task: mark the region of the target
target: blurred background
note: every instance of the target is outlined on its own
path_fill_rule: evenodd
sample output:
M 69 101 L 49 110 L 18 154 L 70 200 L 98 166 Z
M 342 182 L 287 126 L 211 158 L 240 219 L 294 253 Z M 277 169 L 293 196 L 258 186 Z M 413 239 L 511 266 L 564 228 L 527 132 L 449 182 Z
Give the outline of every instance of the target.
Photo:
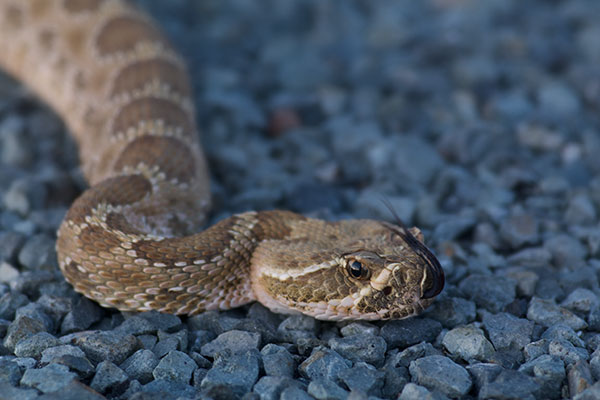
M 600 271 L 600 123 L 600 3 L 596 0 L 258 0 L 137 0 L 140 5 L 155 17 L 189 64 L 196 95 L 198 120 L 211 169 L 215 208 L 213 221 L 243 210 L 283 208 L 326 219 L 365 217 L 392 220 L 385 199 L 407 224 L 419 226 L 447 272 L 446 290 L 425 317 L 374 325 L 387 342 L 386 362 L 371 394 L 393 399 L 408 381 L 416 382 L 455 398 L 461 395 L 502 398 L 556 398 L 573 396 L 600 379 L 600 310 L 598 275 Z M 76 151 L 61 122 L 19 85 L 2 75 L 0 82 L 0 259 L 15 266 L 1 271 L 18 280 L 33 302 L 47 284 L 55 293 L 70 290 L 59 277 L 46 272 L 56 271 L 54 245 L 56 228 L 69 205 L 85 185 L 78 170 Z M 432 367 L 409 369 L 416 356 L 401 356 L 402 349 L 425 340 L 418 356 L 442 353 L 469 369 L 467 391 L 458 393 L 424 382 Z M 321 344 L 340 333 L 334 324 L 311 325 Z M 100 310 L 106 328 L 123 320 L 116 313 Z M 404 342 L 394 338 L 401 325 L 416 333 Z M 298 362 L 310 355 L 311 343 L 302 351 L 288 345 Z M 311 380 L 304 369 L 294 375 Z M 483 344 L 474 351 L 473 336 Z M 338 382 L 345 391 L 351 384 Z

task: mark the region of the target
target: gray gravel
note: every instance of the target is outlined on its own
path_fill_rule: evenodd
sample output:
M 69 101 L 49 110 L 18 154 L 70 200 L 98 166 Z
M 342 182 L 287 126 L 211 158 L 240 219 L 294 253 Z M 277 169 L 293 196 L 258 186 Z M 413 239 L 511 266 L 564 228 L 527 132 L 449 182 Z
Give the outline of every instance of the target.
M 366 1 L 274 0 L 181 0 L 164 2 L 136 0 L 158 20 L 190 65 L 203 141 L 211 167 L 216 219 L 245 210 L 284 208 L 327 219 L 358 217 L 391 219 L 385 198 L 407 224 L 419 226 L 446 270 L 446 289 L 424 316 L 391 322 L 325 323 L 304 316 L 278 316 L 257 304 L 226 312 L 208 312 L 188 319 L 154 312 L 136 314 L 104 309 L 75 293 L 56 270 L 55 231 L 70 204 L 84 188 L 74 145 L 62 123 L 27 90 L 0 74 L 0 395 L 8 398 L 147 399 L 205 398 L 290 399 L 444 399 L 449 398 L 596 399 L 600 397 L 600 124 L 600 54 L 599 3 L 594 0 L 547 1 L 489 0 Z
M 415 382 L 432 390 L 437 390 L 449 397 L 456 398 L 464 395 L 468 393 L 472 385 L 472 381 L 466 369 L 446 357 L 437 355 L 433 355 L 417 359 L 411 363 L 409 369 L 411 375 Z
M 463 325 L 455 328 L 446 333 L 442 341 L 444 348 L 453 356 L 468 362 L 472 360 L 487 361 L 491 359 L 495 351 L 494 346 L 486 338 L 483 330 L 471 325 Z
M 153 378 L 153 371 L 160 361 L 156 355 L 150 350 L 140 349 L 124 361 L 120 366 L 127 374 L 132 379 L 134 379 L 144 384 L 150 382 Z
M 265 375 L 287 377 L 292 378 L 294 375 L 296 364 L 293 356 L 286 348 L 275 344 L 270 343 L 262 347 L 261 354 Z
M 126 388 L 126 384 L 129 378 L 129 376 L 121 369 L 113 363 L 109 361 L 103 361 L 98 364 L 96 370 L 95 374 L 90 384 L 90 387 L 100 393 L 104 393 L 109 390 L 113 392 L 121 392 Z

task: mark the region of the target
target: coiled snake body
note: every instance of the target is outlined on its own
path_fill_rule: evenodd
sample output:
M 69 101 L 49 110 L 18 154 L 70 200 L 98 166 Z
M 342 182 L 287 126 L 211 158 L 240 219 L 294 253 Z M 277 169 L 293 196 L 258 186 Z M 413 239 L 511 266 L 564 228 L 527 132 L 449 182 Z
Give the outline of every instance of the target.
M 326 320 L 401 318 L 416 314 L 428 306 L 444 285 L 444 274 L 438 262 L 423 244 L 418 230 L 368 219 L 331 222 L 311 219 L 286 211 L 248 212 L 233 216 L 201 232 L 195 233 L 210 205 L 206 164 L 198 139 L 189 82 L 184 63 L 155 25 L 142 13 L 121 0 L 0 0 L 0 66 L 32 88 L 62 116 L 78 142 L 82 168 L 91 187 L 72 204 L 59 230 L 57 244 L 60 268 L 75 290 L 105 306 L 126 310 L 155 310 L 179 314 L 195 314 L 204 310 L 232 308 L 257 300 L 274 311 L 284 313 L 300 312 Z

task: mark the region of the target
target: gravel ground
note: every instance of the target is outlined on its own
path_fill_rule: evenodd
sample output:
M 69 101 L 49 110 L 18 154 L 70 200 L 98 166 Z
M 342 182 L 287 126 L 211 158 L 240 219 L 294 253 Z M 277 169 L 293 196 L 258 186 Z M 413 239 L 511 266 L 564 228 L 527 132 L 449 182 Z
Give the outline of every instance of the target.
M 322 323 L 306 317 L 274 315 L 258 304 L 224 313 L 210 312 L 189 319 L 149 312 L 136 315 L 105 310 L 73 292 L 57 271 L 54 233 L 70 203 L 85 186 L 77 167 L 76 151 L 61 122 L 22 87 L 0 75 L 0 397 L 19 399 L 183 398 L 308 399 L 416 399 L 475 398 L 512 399 L 600 398 L 600 227 L 600 140 L 598 114 L 600 107 L 600 3 L 595 0 L 550 1 L 488 0 L 273 1 L 217 0 L 145 1 L 139 1 L 157 18 L 189 62 L 198 99 L 198 115 L 212 170 L 216 219 L 241 210 L 283 208 L 325 218 L 369 217 L 391 219 L 382 199 L 387 199 L 406 222 L 421 227 L 447 272 L 447 286 L 433 307 L 421 317 L 380 323 Z

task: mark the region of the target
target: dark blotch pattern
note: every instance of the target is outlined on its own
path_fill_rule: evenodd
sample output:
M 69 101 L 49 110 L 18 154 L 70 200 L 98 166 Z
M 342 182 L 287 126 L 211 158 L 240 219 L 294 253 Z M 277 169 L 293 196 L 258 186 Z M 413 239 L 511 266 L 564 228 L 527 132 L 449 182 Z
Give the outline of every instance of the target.
M 180 183 L 189 182 L 194 178 L 196 163 L 195 156 L 183 142 L 175 138 L 155 136 L 142 136 L 129 143 L 121 153 L 114 167 L 115 172 L 122 171 L 125 166 L 136 168 L 140 163 L 144 163 L 148 166 L 158 166 L 160 171 L 163 172 L 168 180 L 175 179 Z
M 125 66 L 119 73 L 115 79 L 111 91 L 110 98 L 125 93 L 130 93 L 134 90 L 143 88 L 144 85 L 155 80 L 168 85 L 173 92 L 185 97 L 189 96 L 190 86 L 186 72 L 179 66 L 170 61 L 163 59 L 154 58 L 134 62 Z
M 91 215 L 91 210 L 101 203 L 105 203 L 113 205 L 124 205 L 134 203 L 140 200 L 150 193 L 152 189 L 150 182 L 140 175 L 128 175 L 110 178 L 92 187 L 85 192 L 76 200 L 67 213 L 66 220 L 70 220 L 76 223 L 80 223 L 84 221 L 86 216 Z
M 64 0 L 63 7 L 69 12 L 76 13 L 93 11 L 97 9 L 104 0 Z
M 168 44 L 163 36 L 155 27 L 144 21 L 137 18 L 126 16 L 122 16 L 110 20 L 104 27 L 99 34 L 96 41 L 97 48 L 101 56 L 106 56 L 118 53 L 124 53 L 133 50 L 137 44 L 145 42 L 163 43 L 167 48 Z
M 146 121 L 148 122 L 153 121 L 162 120 L 166 127 L 175 128 L 181 128 L 182 132 L 187 135 L 191 135 L 195 128 L 193 123 L 190 119 L 190 115 L 183 110 L 179 105 L 169 100 L 165 99 L 150 97 L 144 97 L 132 101 L 121 108 L 114 119 L 112 126 L 112 134 L 125 133 L 130 128 L 137 128 L 140 122 Z

